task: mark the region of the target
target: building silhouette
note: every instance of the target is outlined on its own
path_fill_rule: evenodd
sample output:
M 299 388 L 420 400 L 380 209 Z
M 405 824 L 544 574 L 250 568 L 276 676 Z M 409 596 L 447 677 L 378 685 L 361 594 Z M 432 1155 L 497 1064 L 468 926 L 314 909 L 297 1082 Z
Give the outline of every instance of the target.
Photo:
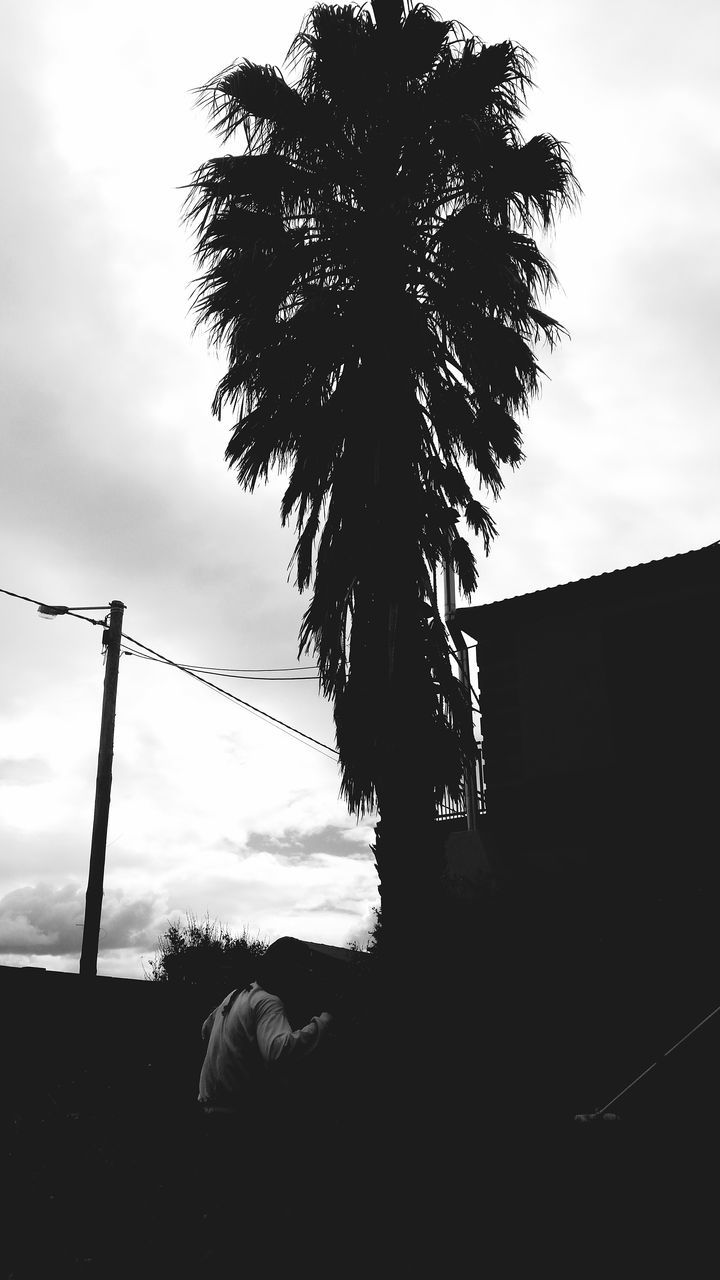
M 705 548 L 500 601 L 455 611 L 460 629 L 476 641 L 486 807 L 478 818 L 477 865 L 491 868 L 500 901 L 512 903 L 507 917 L 518 921 L 513 944 L 525 950 L 520 964 L 529 975 L 536 960 L 547 974 L 538 983 L 557 986 L 557 1026 L 565 1037 L 557 1058 L 574 1054 L 573 1071 L 587 1093 L 594 1079 L 598 1093 L 587 1103 L 600 1106 L 611 1083 L 622 1085 L 720 1003 L 720 843 L 718 813 L 720 763 L 720 542 Z M 720 1015 L 680 1051 L 628 1098 L 636 1108 L 671 1105 L 684 1116 L 692 1098 L 703 1109 L 715 1098 L 714 1075 L 720 1062 Z
M 475 639 L 482 722 L 486 798 L 485 833 L 511 867 L 593 880 L 611 875 L 614 883 L 646 889 L 649 883 L 714 888 L 720 868 L 716 817 L 720 771 L 720 542 L 706 548 L 485 605 L 457 610 L 455 617 L 464 632 Z

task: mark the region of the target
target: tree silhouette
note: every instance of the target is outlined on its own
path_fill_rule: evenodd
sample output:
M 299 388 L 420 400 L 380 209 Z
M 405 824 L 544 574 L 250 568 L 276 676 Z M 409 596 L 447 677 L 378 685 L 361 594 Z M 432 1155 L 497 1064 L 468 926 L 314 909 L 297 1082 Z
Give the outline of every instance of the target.
M 212 409 L 234 415 L 226 456 L 243 487 L 252 491 L 275 467 L 290 473 L 281 508 L 282 523 L 294 519 L 298 536 L 293 560 L 298 589 L 311 591 L 300 634 L 300 650 L 316 654 L 323 692 L 333 701 L 343 794 L 354 814 L 379 807 L 381 834 L 377 853 L 386 937 L 398 936 L 436 896 L 441 857 L 434 806 L 442 792 L 461 795 L 463 768 L 475 749 L 462 690 L 452 671 L 448 638 L 435 600 L 434 570 L 448 555 L 466 595 L 477 586 L 477 566 L 461 522 L 482 538 L 486 554 L 496 528 L 481 495 L 502 490 L 501 466 L 522 461 L 518 418 L 540 386 L 535 343 L 553 343 L 564 330 L 540 306 L 556 278 L 532 233 L 546 230 L 579 193 L 564 144 L 545 134 L 524 141 L 519 128 L 532 64 L 525 49 L 508 41 L 489 46 L 422 4 L 377 0 L 371 5 L 315 5 L 289 50 L 292 84 L 274 67 L 237 61 L 198 91 L 222 142 L 244 135 L 244 151 L 211 158 L 193 175 L 185 214 L 195 229 L 199 276 L 193 296 L 197 319 L 228 359 Z

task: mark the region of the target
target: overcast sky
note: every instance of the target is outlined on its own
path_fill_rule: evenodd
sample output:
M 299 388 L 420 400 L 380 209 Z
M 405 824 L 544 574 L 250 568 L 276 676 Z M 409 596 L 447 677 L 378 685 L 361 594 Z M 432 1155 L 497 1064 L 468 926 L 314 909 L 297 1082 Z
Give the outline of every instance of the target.
M 49 603 L 89 607 L 123 599 L 127 633 L 178 662 L 239 668 L 294 667 L 303 603 L 286 577 L 293 536 L 279 527 L 279 480 L 253 496 L 242 494 L 222 460 L 227 430 L 209 412 L 221 367 L 188 316 L 192 244 L 180 223 L 181 189 L 195 167 L 219 149 L 190 91 L 238 57 L 280 65 L 309 5 L 299 0 L 260 5 L 227 0 L 128 0 L 119 8 L 98 0 L 28 0 L 5 6 L 0 54 L 1 232 L 0 587 Z M 550 131 L 568 144 L 584 195 L 579 212 L 562 220 L 548 250 L 562 285 L 548 308 L 572 333 L 558 352 L 540 358 L 549 376 L 525 426 L 526 463 L 511 475 L 495 513 L 500 531 L 473 602 L 481 603 L 701 547 L 720 539 L 716 388 L 720 325 L 720 11 L 713 3 L 576 0 L 459 1 L 442 9 L 489 43 L 509 37 L 527 46 L 537 62 L 525 133 Z M 358 826 L 339 800 L 335 761 L 170 668 L 125 655 L 121 661 L 99 972 L 140 978 L 168 921 L 192 913 L 269 940 L 283 933 L 338 944 L 365 934 L 378 898 L 369 824 Z M 103 676 L 100 629 L 69 617 L 43 622 L 33 606 L 0 594 L 0 963 L 78 969 L 91 831 Z M 331 713 L 312 682 L 237 681 L 224 687 L 323 742 L 334 744 Z

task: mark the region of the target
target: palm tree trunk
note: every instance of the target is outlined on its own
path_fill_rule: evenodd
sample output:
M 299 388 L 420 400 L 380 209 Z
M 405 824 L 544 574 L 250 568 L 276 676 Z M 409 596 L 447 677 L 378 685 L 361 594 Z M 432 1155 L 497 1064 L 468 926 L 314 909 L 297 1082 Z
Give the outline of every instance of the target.
M 383 933 L 389 954 L 404 967 L 407 961 L 417 970 L 423 967 L 421 955 L 437 932 L 443 889 L 443 839 L 436 817 L 432 784 L 428 777 L 425 762 L 413 758 L 398 761 L 393 774 L 379 796 L 380 821 L 377 829 L 376 856 L 380 886 Z
M 370 0 L 377 29 L 383 31 L 390 27 L 399 25 L 404 14 L 405 6 L 404 0 Z

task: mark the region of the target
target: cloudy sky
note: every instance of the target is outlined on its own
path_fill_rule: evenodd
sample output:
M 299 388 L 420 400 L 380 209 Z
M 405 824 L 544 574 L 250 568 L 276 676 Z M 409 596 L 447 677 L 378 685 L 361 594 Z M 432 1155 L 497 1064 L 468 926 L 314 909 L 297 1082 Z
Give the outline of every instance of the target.
M 1 221 L 0 588 L 42 601 L 78 607 L 125 601 L 125 632 L 178 662 L 245 669 L 295 667 L 302 603 L 286 576 L 293 538 L 278 525 L 279 480 L 253 496 L 241 494 L 223 461 L 225 430 L 209 413 L 221 367 L 188 316 L 192 245 L 180 222 L 181 188 L 195 167 L 219 149 L 190 91 L 238 57 L 280 65 L 309 5 L 303 0 L 258 5 L 227 0 L 129 0 L 119 9 L 100 0 L 28 0 L 5 6 L 0 54 Z M 561 349 L 541 361 L 549 376 L 525 426 L 526 463 L 511 476 L 496 512 L 500 535 L 482 570 L 476 604 L 704 546 L 719 538 L 716 373 L 720 337 L 720 11 L 710 2 L 530 0 L 461 0 L 443 9 L 489 43 L 508 37 L 526 45 L 537 61 L 525 133 L 550 131 L 568 143 L 584 196 L 579 213 L 564 219 L 547 249 L 563 285 L 549 308 L 572 333 Z M 283 932 L 336 944 L 365 934 L 378 895 L 368 824 L 359 827 L 339 802 L 335 760 L 169 667 L 125 655 L 121 660 L 99 972 L 141 978 L 168 921 L 192 913 L 271 940 Z M 0 594 L 0 962 L 77 970 L 90 844 L 103 675 L 100 629 L 69 617 L 43 622 L 32 605 Z M 223 686 L 332 747 L 332 719 L 312 680 L 237 680 Z

